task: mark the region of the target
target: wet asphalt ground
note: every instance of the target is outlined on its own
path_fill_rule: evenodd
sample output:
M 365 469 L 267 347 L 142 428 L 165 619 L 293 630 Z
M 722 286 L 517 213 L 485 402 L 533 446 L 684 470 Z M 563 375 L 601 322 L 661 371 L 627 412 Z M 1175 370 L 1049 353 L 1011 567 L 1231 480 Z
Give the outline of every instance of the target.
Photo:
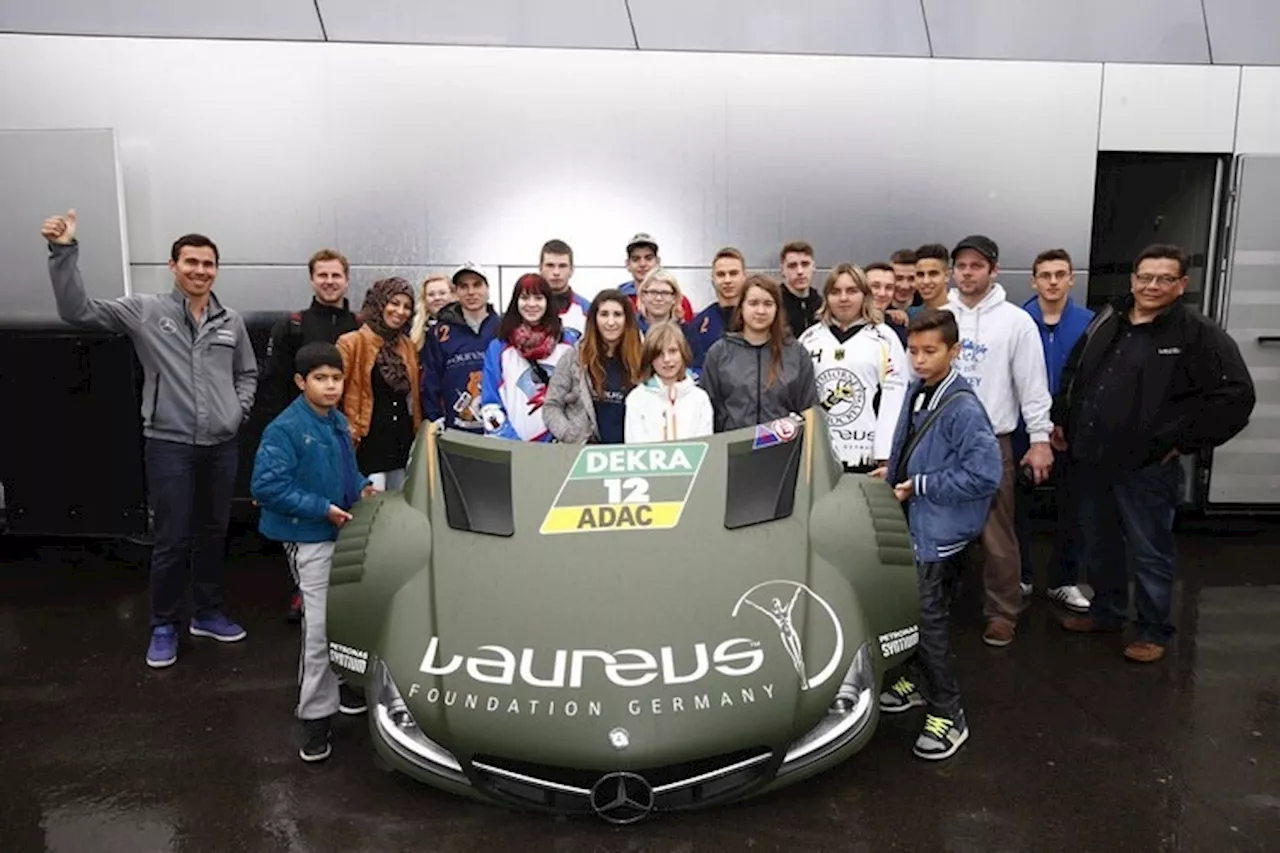
M 958 757 L 936 766 L 909 755 L 921 717 L 885 718 L 871 745 L 840 768 L 771 797 L 709 812 L 654 818 L 638 826 L 615 829 L 590 818 L 568 820 L 516 813 L 451 797 L 374 766 L 364 717 L 341 719 L 330 761 L 314 767 L 298 761 L 294 703 L 298 629 L 282 619 L 288 584 L 283 559 L 243 529 L 232 536 L 227 575 L 228 609 L 250 632 L 246 641 L 231 646 L 184 637 L 177 666 L 153 673 L 143 663 L 147 634 L 145 551 L 125 544 L 0 538 L 0 851 L 122 851 L 558 851 L 1047 851 L 1280 850 L 1280 524 L 1246 521 L 1195 523 L 1182 535 L 1176 645 L 1163 662 L 1145 667 L 1123 661 L 1118 637 L 1065 635 L 1056 624 L 1059 613 L 1042 598 L 1033 600 L 1014 644 L 1000 651 L 984 647 L 973 586 L 960 605 L 954 645 L 972 736 Z

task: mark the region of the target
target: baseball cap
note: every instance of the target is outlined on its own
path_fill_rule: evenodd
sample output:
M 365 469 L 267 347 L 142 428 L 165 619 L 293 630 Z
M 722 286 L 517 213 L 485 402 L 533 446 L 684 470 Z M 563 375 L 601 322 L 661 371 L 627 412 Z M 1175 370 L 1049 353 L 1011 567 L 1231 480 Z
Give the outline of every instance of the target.
M 656 255 L 658 251 L 658 245 L 654 238 L 648 233 L 641 232 L 634 235 L 628 243 L 626 249 L 629 255 L 636 247 L 645 246 L 652 248 Z
M 487 277 L 481 269 L 472 262 L 468 261 L 453 271 L 451 278 L 451 282 L 456 285 L 458 281 L 459 276 L 465 273 L 471 273 L 479 276 L 488 286 L 489 282 Z
M 994 267 L 998 262 L 998 246 L 993 240 L 983 235 L 971 235 L 961 240 L 951 252 L 951 258 L 953 262 L 960 251 L 964 249 L 970 249 L 976 251 L 989 261 Z

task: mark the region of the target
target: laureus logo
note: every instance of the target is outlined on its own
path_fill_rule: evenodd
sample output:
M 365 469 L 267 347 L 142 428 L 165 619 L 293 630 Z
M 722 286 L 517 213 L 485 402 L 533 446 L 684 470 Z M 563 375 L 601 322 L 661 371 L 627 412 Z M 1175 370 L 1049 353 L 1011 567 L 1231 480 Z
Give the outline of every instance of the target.
M 825 683 L 837 671 L 843 655 L 844 641 L 842 626 L 832 607 L 820 596 L 803 583 L 779 579 L 763 582 L 752 587 L 739 598 L 732 611 L 735 618 L 744 605 L 750 606 L 773 622 L 779 633 L 781 644 L 793 663 L 803 690 L 813 689 Z M 795 610 L 803 595 L 809 597 L 831 621 L 835 634 L 835 642 L 831 657 L 816 674 L 809 676 L 810 663 L 806 658 L 804 644 L 795 626 Z

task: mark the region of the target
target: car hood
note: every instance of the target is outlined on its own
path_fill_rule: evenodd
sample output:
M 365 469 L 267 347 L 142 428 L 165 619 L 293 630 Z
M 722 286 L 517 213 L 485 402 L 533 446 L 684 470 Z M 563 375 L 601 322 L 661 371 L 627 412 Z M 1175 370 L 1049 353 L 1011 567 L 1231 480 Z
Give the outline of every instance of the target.
M 811 728 L 825 714 L 866 632 L 855 592 L 844 576 L 809 550 L 809 474 L 800 469 L 791 516 L 731 530 L 726 527 L 728 445 L 707 451 L 694 477 L 679 488 L 647 478 L 654 507 L 685 489 L 678 523 L 666 529 L 593 529 L 562 536 L 546 523 L 581 467 L 579 447 L 539 447 L 535 464 L 514 464 L 511 470 L 515 535 L 507 538 L 450 529 L 439 501 L 432 507 L 432 560 L 394 595 L 379 651 L 422 731 L 461 758 L 486 756 L 583 769 L 639 769 L 764 746 L 777 751 Z M 628 745 L 619 750 L 610 734 L 624 728 Z

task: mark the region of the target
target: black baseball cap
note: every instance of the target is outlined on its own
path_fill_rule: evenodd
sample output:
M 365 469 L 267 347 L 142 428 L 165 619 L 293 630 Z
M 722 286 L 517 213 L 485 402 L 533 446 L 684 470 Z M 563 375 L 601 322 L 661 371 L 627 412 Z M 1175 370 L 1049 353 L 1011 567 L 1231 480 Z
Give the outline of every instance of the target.
M 951 258 L 953 262 L 960 251 L 966 249 L 970 249 L 979 253 L 994 266 L 998 264 L 998 246 L 993 240 L 983 235 L 971 235 L 961 240 L 955 247 L 951 253 Z

